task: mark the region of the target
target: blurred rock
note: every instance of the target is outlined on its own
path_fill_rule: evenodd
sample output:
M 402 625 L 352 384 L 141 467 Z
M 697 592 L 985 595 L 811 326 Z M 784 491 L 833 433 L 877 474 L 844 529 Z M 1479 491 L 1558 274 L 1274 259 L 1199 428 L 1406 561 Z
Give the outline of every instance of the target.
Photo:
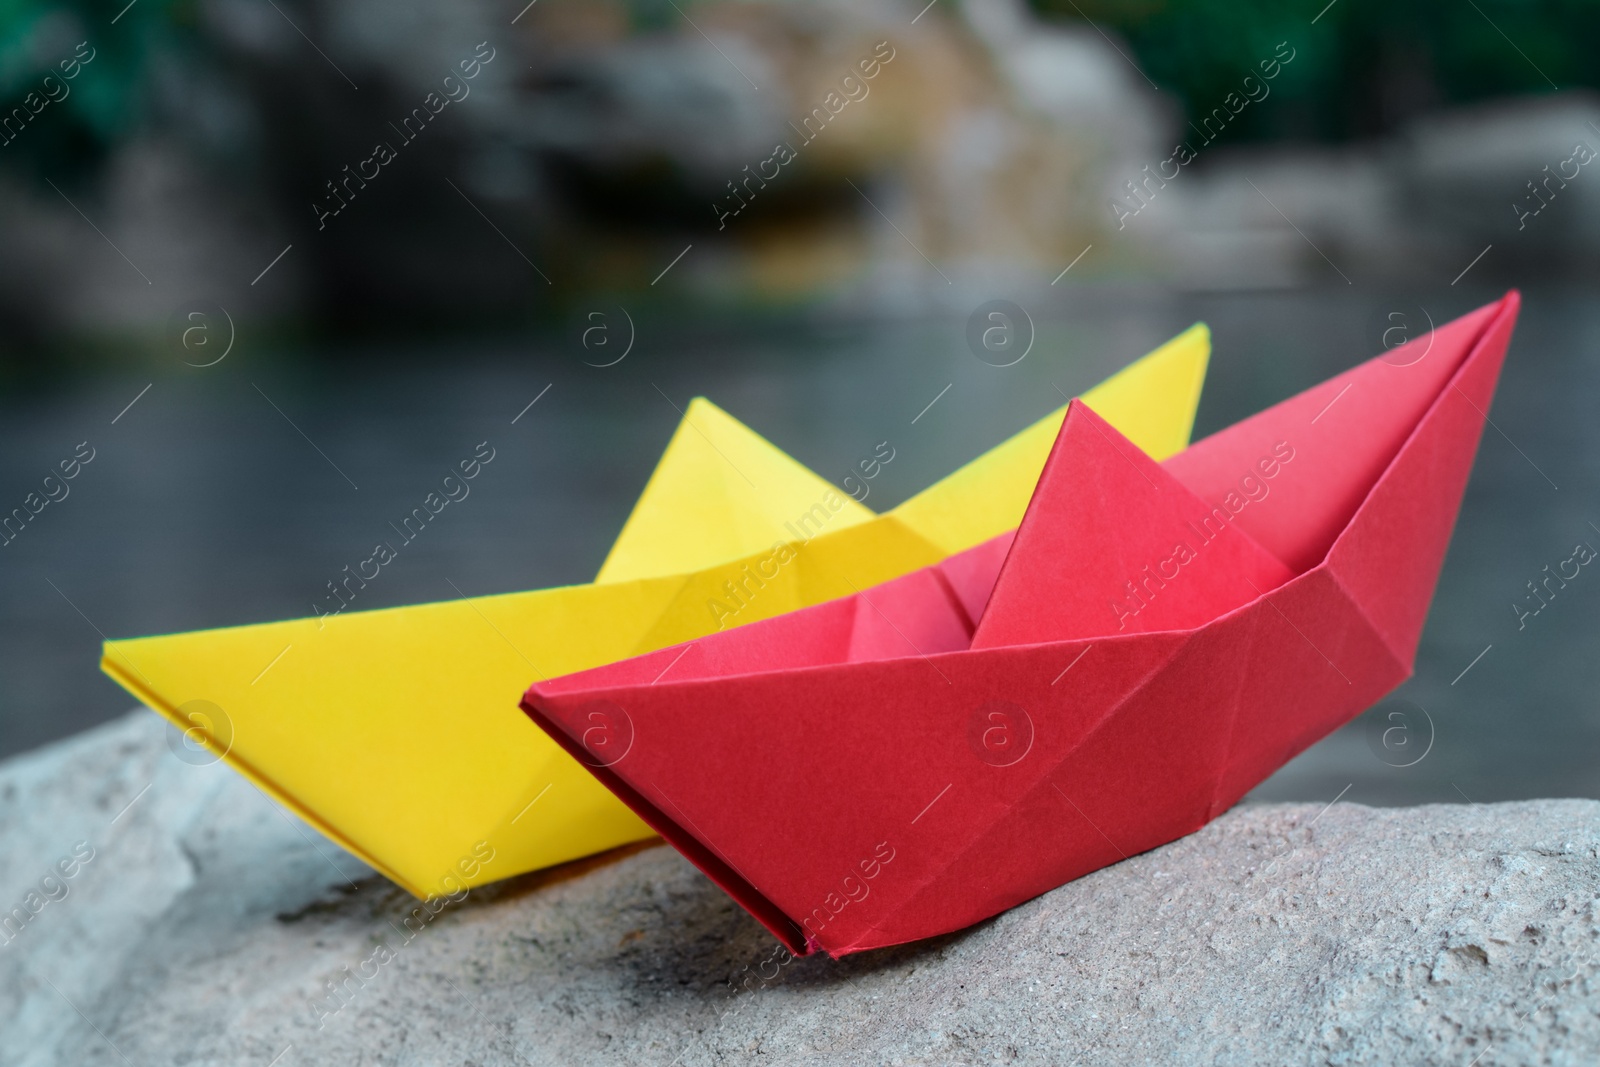
M 1126 221 L 1122 232 L 1178 284 L 1194 288 L 1261 288 L 1312 283 L 1402 285 L 1447 283 L 1492 244 L 1482 269 L 1510 278 L 1600 269 L 1600 98 L 1589 92 L 1572 92 L 1443 111 L 1416 122 L 1391 141 L 1340 148 L 1218 147 L 1192 165 L 1195 169 L 1152 193 L 1148 207 Z M 1578 162 L 1591 151 L 1595 162 Z
M 0 207 L 11 240 L 0 245 L 0 319 L 14 335 L 158 331 L 179 299 L 209 297 L 253 320 L 310 317 L 325 325 L 375 328 L 560 317 L 582 293 L 647 290 L 675 262 L 658 294 L 732 306 L 808 303 L 863 316 L 961 310 L 980 295 L 1037 293 L 1093 246 L 1067 285 L 1136 275 L 1183 288 L 1276 288 L 1316 282 L 1391 286 L 1420 278 L 1449 280 L 1491 242 L 1486 274 L 1591 270 L 1600 263 L 1600 184 L 1585 165 L 1569 178 L 1551 177 L 1581 142 L 1600 150 L 1600 97 L 1569 92 L 1431 115 L 1385 143 L 1324 147 L 1212 145 L 1168 182 L 1147 178 L 1189 133 L 1177 103 L 1154 89 L 1121 45 L 1085 23 L 1040 22 L 1022 0 L 925 5 L 924 0 L 703 0 L 663 6 L 634 0 L 543 0 L 511 14 L 486 0 L 439 6 L 360 0 L 285 0 L 275 8 L 241 0 L 205 0 L 195 10 L 199 54 L 171 53 L 150 75 L 150 123 L 87 187 L 71 190 L 92 227 L 50 188 L 7 178 Z M 460 93 L 415 139 L 400 129 L 428 97 Z M 368 181 L 356 176 L 381 143 L 399 155 Z M 1148 202 L 1131 221 L 1111 205 L 1137 185 Z M 295 249 L 258 287 L 249 280 L 288 244 Z M 483 47 L 496 57 L 465 80 L 459 68 Z
M 1416 124 L 1401 141 L 1398 167 L 1405 211 L 1430 242 L 1449 242 L 1475 251 L 1492 241 L 1521 264 L 1560 269 L 1593 261 L 1600 238 L 1600 96 L 1586 91 L 1555 94 L 1442 113 Z M 1581 144 L 1595 155 L 1595 162 L 1560 167 Z
M 281 250 L 270 204 L 249 204 L 180 144 L 154 138 L 132 142 L 113 156 L 101 181 L 87 188 L 41 189 L 8 175 L 0 178 L 0 295 L 0 323 L 8 327 L 12 343 L 42 340 L 47 334 L 88 335 L 158 334 L 172 312 L 194 300 L 220 298 L 234 316 L 257 321 L 285 317 L 303 306 L 298 263 L 291 262 L 253 288 L 249 282 Z
M 26 197 L 35 233 L 0 252 L 0 274 L 17 272 L 8 249 L 49 246 L 55 270 L 91 263 L 80 284 L 36 287 L 43 303 L 11 300 L 12 316 L 112 332 L 159 325 L 198 275 L 265 318 L 297 313 L 353 325 L 535 313 L 577 291 L 646 287 L 686 244 L 697 249 L 674 273 L 671 286 L 719 301 L 829 297 L 862 307 L 919 305 L 926 289 L 966 277 L 1057 270 L 1104 226 L 1098 194 L 1114 167 L 1153 152 L 1172 111 L 1096 30 L 1041 26 L 1019 0 L 985 0 L 928 9 L 913 0 L 786 0 L 762 4 L 725 0 L 660 7 L 614 0 L 544 0 L 513 16 L 482 0 L 442 8 L 361 0 L 307 0 L 273 9 L 234 0 L 207 0 L 197 9 L 202 55 L 168 54 L 155 72 L 151 127 L 83 194 L 87 214 L 163 291 L 159 299 L 113 250 L 66 239 L 77 216 L 47 190 Z M 411 144 L 399 125 L 453 74 L 467 89 Z M 273 293 L 236 294 L 277 251 L 293 242 L 296 253 L 274 270 Z M 367 182 L 352 179 L 377 142 L 395 144 L 400 158 Z M 457 69 L 482 43 L 496 57 L 468 82 Z M 773 164 L 778 144 L 793 157 Z
M 155 716 L 143 712 L 0 765 L 0 900 L 23 907 L 29 892 L 54 895 L 0 947 L 0 1010 L 8 1021 L 0 1064 L 277 1064 L 891 1063 L 1590 1063 L 1600 1054 L 1600 1020 L 1593 1010 L 1600 931 L 1600 803 L 1585 800 L 1374 810 L 1352 805 L 1242 807 L 1188 838 L 1083 878 L 975 928 L 931 942 L 840 960 L 787 958 L 759 926 L 669 848 L 644 846 L 483 888 L 428 922 L 406 921 L 418 904 L 307 829 L 222 765 L 190 766 L 172 756 Z M 46 880 L 59 862 L 92 851 L 71 877 Z
M 619 220 L 632 224 L 635 240 L 657 238 L 670 256 L 668 232 L 705 250 L 684 265 L 683 279 L 713 293 L 728 286 L 752 296 L 832 295 L 857 304 L 917 302 L 920 289 L 988 269 L 1044 269 L 1100 226 L 1093 195 L 1113 161 L 1134 158 L 1158 142 L 1166 109 L 1097 32 L 1041 26 L 1018 0 L 984 0 L 960 8 L 967 21 L 894 0 L 866 3 L 700 4 L 668 33 L 630 34 L 616 4 L 609 19 L 555 2 L 527 15 L 535 74 L 526 80 L 514 141 L 533 156 L 553 201 L 542 214 L 570 248 L 604 242 Z M 758 177 L 778 143 L 797 157 L 768 182 Z
M 1317 282 L 1350 285 L 1353 273 L 1370 282 L 1369 264 L 1379 261 L 1405 233 L 1398 225 L 1393 174 L 1374 155 L 1328 149 L 1290 151 L 1263 149 L 1219 151 L 1207 169 L 1182 175 L 1154 197 L 1149 207 L 1127 222 L 1126 231 L 1176 284 L 1193 289 L 1289 288 Z

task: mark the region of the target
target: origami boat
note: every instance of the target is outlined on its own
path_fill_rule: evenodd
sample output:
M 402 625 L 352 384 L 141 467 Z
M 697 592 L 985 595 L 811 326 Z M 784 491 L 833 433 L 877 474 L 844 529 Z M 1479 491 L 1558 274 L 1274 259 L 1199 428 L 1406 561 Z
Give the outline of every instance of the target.
M 1349 720 L 1408 675 L 1518 309 L 1514 294 L 1211 436 L 1159 465 L 1082 402 L 1071 405 L 1019 530 L 857 595 L 604 667 L 533 685 L 522 706 L 537 723 L 797 954 L 820 949 L 837 956 L 961 929 L 1084 874 L 1199 829 L 1299 751 Z
M 106 643 L 102 666 L 109 675 L 320 831 L 418 897 L 444 894 L 653 836 L 650 829 L 517 711 L 515 701 L 531 676 L 566 674 L 835 598 L 933 563 L 1018 524 L 1063 414 L 1056 412 L 885 515 L 875 515 L 705 400 L 694 401 L 603 566 L 598 583 Z M 1118 427 L 1155 454 L 1169 455 L 1186 445 L 1209 352 L 1209 334 L 1198 325 L 1102 383 L 1090 394 Z

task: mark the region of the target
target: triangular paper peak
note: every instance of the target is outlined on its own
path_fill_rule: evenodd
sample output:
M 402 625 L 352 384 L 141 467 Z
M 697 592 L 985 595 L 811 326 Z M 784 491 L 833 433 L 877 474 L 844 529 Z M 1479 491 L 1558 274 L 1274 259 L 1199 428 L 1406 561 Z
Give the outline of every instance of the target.
M 1080 401 L 1072 403 L 973 640 L 973 649 L 1198 627 L 1290 579 L 1289 569 L 1236 527 L 1228 508 L 1211 504 L 1190 491 Z
M 601 569 L 597 581 L 608 582 L 693 572 L 770 549 L 776 544 L 809 537 L 808 516 L 827 515 L 827 530 L 839 530 L 873 518 L 873 512 L 804 466 L 703 396 L 692 399 L 670 442 Z M 801 535 L 788 528 L 798 522 Z
M 1064 418 L 1063 406 L 942 480 L 899 505 L 890 513 L 949 555 L 1016 529 Z M 1162 460 L 1187 446 L 1210 354 L 1210 334 L 1206 325 L 1198 323 L 1087 392 L 1082 399 L 1147 453 Z
M 1194 831 L 1307 746 L 1351 719 L 1405 678 L 1515 315 L 1515 296 L 1501 307 L 1422 419 L 1400 427 L 1404 442 L 1323 562 L 1301 577 L 1270 589 L 1288 573 L 1240 527 L 1261 496 L 1199 499 L 1079 404 L 1069 410 L 980 624 L 987 645 L 1008 625 L 1023 643 L 960 651 L 958 627 L 913 626 L 908 614 L 945 610 L 957 621 L 982 597 L 999 543 L 846 599 L 706 637 L 692 645 L 533 685 L 522 705 L 536 722 L 798 955 L 818 948 L 837 956 L 959 930 L 1090 871 Z M 1228 525 L 1135 613 L 1112 610 L 1072 630 L 1104 586 L 1149 563 L 1136 552 L 1164 548 L 1163 524 L 1191 525 L 1185 503 Z M 1171 623 L 1157 612 L 1182 614 L 1225 551 L 1218 573 L 1260 570 L 1263 595 L 1223 585 L 1198 628 L 1106 636 Z M 1075 638 L 1041 641 L 1026 625 L 1059 614 Z M 1256 477 L 1286 479 L 1299 460 L 1286 455 Z M 1229 597 L 1251 601 L 1227 612 Z
M 1500 301 L 1473 312 L 1204 439 L 1165 462 L 1165 467 L 1187 487 L 1207 499 L 1242 503 L 1237 525 L 1299 574 L 1318 564 L 1505 302 Z
M 651 830 L 539 730 L 511 712 L 506 700 L 535 674 L 558 676 L 619 660 L 650 673 L 626 682 L 666 686 L 702 666 L 719 626 L 771 641 L 791 662 L 837 663 L 851 653 L 898 656 L 933 653 L 965 642 L 1001 563 L 992 555 L 948 579 L 951 596 L 878 591 L 881 583 L 937 561 L 944 553 L 896 516 L 854 521 L 867 511 L 830 487 L 706 400 L 691 401 L 670 450 L 600 583 L 366 611 L 360 598 L 334 616 L 107 643 L 103 670 L 182 729 L 200 731 L 231 766 L 319 830 L 419 897 L 551 866 L 648 836 Z M 1017 525 L 1050 444 L 1020 453 L 1005 447 L 943 482 L 933 495 L 954 516 L 981 516 L 977 534 Z M 1159 352 L 1112 379 L 1123 383 L 1161 363 L 1175 382 L 1195 374 L 1178 404 L 1125 395 L 1125 410 L 1149 418 L 1173 451 L 1186 437 L 1205 351 L 1170 367 Z M 195 700 L 210 708 L 206 720 L 227 724 L 227 734 L 206 734 L 186 710 Z M 929 625 L 903 617 L 919 598 L 947 612 Z M 356 568 L 337 578 L 341 605 L 366 587 Z M 963 527 L 945 531 L 961 549 L 982 539 Z M 870 604 L 835 600 L 853 588 L 869 591 Z M 798 608 L 825 601 L 825 625 Z M 781 532 L 748 523 L 750 514 L 774 519 Z M 778 554 L 771 547 L 778 538 L 798 544 Z M 660 657 L 625 658 L 671 645 Z M 744 625 L 770 615 L 770 628 Z M 491 848 L 493 863 L 471 858 Z

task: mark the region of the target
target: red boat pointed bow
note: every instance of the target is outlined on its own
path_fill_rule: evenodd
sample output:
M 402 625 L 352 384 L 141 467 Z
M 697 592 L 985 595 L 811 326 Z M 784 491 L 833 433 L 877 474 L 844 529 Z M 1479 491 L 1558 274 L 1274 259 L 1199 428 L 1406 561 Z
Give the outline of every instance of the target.
M 1194 831 L 1299 751 L 1358 713 L 1407 676 L 1518 310 L 1516 293 L 1223 431 L 1158 467 L 1081 405 L 1074 405 L 1009 553 L 1005 537 L 855 596 L 531 687 L 522 704 L 529 715 L 797 954 L 820 948 L 836 955 L 937 935 L 967 926 L 1097 868 Z M 1210 538 L 1192 524 L 1208 515 Z

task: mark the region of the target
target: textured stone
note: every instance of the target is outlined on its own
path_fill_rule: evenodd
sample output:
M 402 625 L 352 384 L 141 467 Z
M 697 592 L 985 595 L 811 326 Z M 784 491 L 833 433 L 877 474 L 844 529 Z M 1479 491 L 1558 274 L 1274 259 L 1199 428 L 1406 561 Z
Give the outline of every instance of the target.
M 1600 803 L 1579 800 L 1373 810 L 1350 804 L 1241 807 L 1193 836 L 1077 881 L 982 925 L 932 942 L 848 959 L 787 959 L 766 933 L 668 847 L 645 846 L 484 888 L 408 933 L 413 901 L 304 827 L 223 766 L 189 767 L 168 752 L 162 724 L 143 712 L 0 766 L 0 901 L 16 905 L 81 840 L 95 854 L 0 951 L 0 1064 L 423 1064 L 1004 1063 L 1045 1064 L 1242 1063 L 1594 1063 L 1600 1054 L 1594 971 L 1600 939 Z M 367 961 L 368 982 L 349 978 L 350 1002 L 327 1016 L 313 1006 Z

